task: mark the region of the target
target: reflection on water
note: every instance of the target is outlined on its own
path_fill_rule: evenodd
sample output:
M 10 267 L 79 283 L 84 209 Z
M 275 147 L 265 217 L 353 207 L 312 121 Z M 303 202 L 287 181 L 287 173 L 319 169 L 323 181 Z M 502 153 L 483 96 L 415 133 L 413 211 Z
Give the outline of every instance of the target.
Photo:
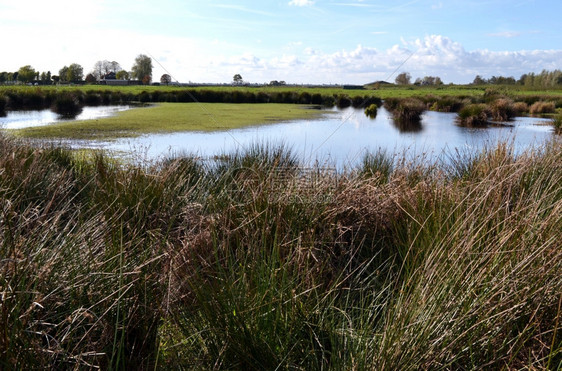
M 66 118 L 61 115 L 56 113 L 48 109 L 35 111 L 8 111 L 4 117 L 0 117 L 0 128 L 9 129 L 19 129 L 23 128 L 47 125 L 61 121 Z M 78 120 L 88 120 L 111 116 L 117 112 L 129 109 L 131 107 L 127 105 L 120 105 L 116 106 L 83 107 L 81 111 L 74 117 L 69 117 L 65 119 Z
M 411 127 L 397 127 L 388 111 L 381 107 L 375 119 L 367 118 L 362 110 L 349 108 L 325 116 L 317 120 L 302 120 L 213 133 L 187 132 L 168 134 L 148 135 L 133 139 L 125 139 L 109 143 L 87 143 L 87 145 L 125 152 L 135 152 L 138 157 L 153 159 L 176 154 L 188 153 L 207 158 L 223 153 L 245 148 L 256 142 L 284 143 L 293 149 L 305 164 L 312 164 L 318 162 L 339 168 L 355 166 L 359 163 L 366 151 L 376 152 L 379 148 L 392 153 L 414 156 L 420 155 L 430 159 L 435 159 L 456 150 L 476 151 L 500 141 L 513 143 L 517 152 L 545 142 L 552 137 L 552 128 L 547 119 L 531 118 L 518 118 L 512 122 L 512 127 L 467 128 L 458 126 L 455 121 L 457 114 L 451 113 L 427 112 L 423 114 L 421 124 Z
M 355 166 L 360 162 L 366 151 L 375 152 L 381 148 L 389 153 L 423 156 L 427 159 L 442 158 L 455 151 L 478 151 L 499 141 L 513 143 L 515 151 L 521 151 L 543 143 L 553 137 L 550 120 L 530 117 L 517 118 L 508 127 L 469 128 L 457 126 L 455 113 L 424 112 L 421 123 L 412 126 L 396 123 L 386 109 L 379 107 L 376 119 L 369 119 L 361 109 L 346 108 L 314 120 L 302 120 L 217 132 L 186 132 L 148 135 L 109 142 L 93 141 L 69 142 L 74 148 L 100 148 L 132 154 L 133 158 L 151 160 L 178 154 L 192 154 L 205 158 L 211 158 L 219 154 L 245 148 L 256 142 L 283 143 L 292 148 L 306 166 L 316 162 L 340 168 Z M 9 112 L 7 118 L 0 118 L 0 124 L 7 128 L 42 125 L 56 121 L 56 114 L 47 111 L 29 113 Z M 125 106 L 107 107 L 85 107 L 78 119 L 96 118 L 129 108 Z M 26 118 L 18 120 L 17 113 Z
M 421 121 L 399 120 L 393 119 L 393 123 L 396 128 L 401 132 L 399 133 L 406 133 L 411 132 L 413 133 L 421 131 L 423 128 L 421 122 Z

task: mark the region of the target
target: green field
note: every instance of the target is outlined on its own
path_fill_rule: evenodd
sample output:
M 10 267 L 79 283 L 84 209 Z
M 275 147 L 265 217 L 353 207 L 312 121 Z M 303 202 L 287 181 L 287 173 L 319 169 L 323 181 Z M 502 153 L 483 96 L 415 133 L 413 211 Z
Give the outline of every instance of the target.
M 77 86 L 42 86 L 38 87 L 20 86 L 0 86 L 0 95 L 7 91 L 23 91 L 27 92 L 36 90 L 57 92 L 68 91 L 80 91 L 84 92 L 91 91 L 97 91 L 118 92 L 126 94 L 139 94 L 143 92 L 160 92 L 164 93 L 186 90 L 200 91 L 231 92 L 235 91 L 242 92 L 264 93 L 303 92 L 335 95 L 346 94 L 352 97 L 360 95 L 373 95 L 383 99 L 393 97 L 425 96 L 429 95 L 442 96 L 481 96 L 488 90 L 499 90 L 514 96 L 539 95 L 545 95 L 558 97 L 562 96 L 562 88 L 545 88 L 527 87 L 515 85 L 502 86 L 488 85 L 453 85 L 431 86 L 406 86 L 390 85 L 370 86 L 363 90 L 349 90 L 341 88 L 329 87 L 283 86 L 210 86 L 188 87 L 166 86 L 146 86 L 142 85 L 132 86 L 75 85 Z
M 251 125 L 263 124 L 298 119 L 313 119 L 327 113 L 309 106 L 285 104 L 234 104 L 212 103 L 160 103 L 153 106 L 133 109 L 121 112 L 115 116 L 96 120 L 62 122 L 46 126 L 36 127 L 13 131 L 16 135 L 35 138 L 101 139 L 109 139 L 119 137 L 131 137 L 149 133 L 157 133 L 187 131 L 213 131 L 233 129 Z

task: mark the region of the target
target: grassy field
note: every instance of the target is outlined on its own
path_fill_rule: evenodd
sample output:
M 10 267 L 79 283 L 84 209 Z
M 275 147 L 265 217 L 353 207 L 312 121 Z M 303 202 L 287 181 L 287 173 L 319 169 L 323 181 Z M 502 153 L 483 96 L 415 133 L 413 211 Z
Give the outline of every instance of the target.
M 201 91 L 205 90 L 219 92 L 230 92 L 234 91 L 260 93 L 279 93 L 288 92 L 335 95 L 344 94 L 351 96 L 373 95 L 381 98 L 423 96 L 433 95 L 438 96 L 483 96 L 487 90 L 497 90 L 514 96 L 545 95 L 556 97 L 562 96 L 562 88 L 538 89 L 515 85 L 504 86 L 486 85 L 454 85 L 432 86 L 413 86 L 381 85 L 364 90 L 352 90 L 331 87 L 279 86 L 275 87 L 269 86 L 250 87 L 246 86 L 203 86 L 191 88 L 187 87 L 165 86 L 113 86 L 91 85 L 77 85 L 75 86 L 43 86 L 39 87 L 19 86 L 0 86 L 0 95 L 8 91 L 32 91 L 36 90 L 53 92 L 94 91 L 120 92 L 126 94 L 139 94 L 143 92 L 160 92 L 164 93 L 186 90 Z
M 311 107 L 302 105 L 276 104 L 234 104 L 212 103 L 160 103 L 153 106 L 133 109 L 121 112 L 115 116 L 96 120 L 62 122 L 57 124 L 12 131 L 19 136 L 38 138 L 102 139 L 110 139 L 118 137 L 131 137 L 149 133 L 177 132 L 182 131 L 212 131 L 233 129 L 253 125 L 270 123 L 298 119 L 313 119 L 327 113 Z

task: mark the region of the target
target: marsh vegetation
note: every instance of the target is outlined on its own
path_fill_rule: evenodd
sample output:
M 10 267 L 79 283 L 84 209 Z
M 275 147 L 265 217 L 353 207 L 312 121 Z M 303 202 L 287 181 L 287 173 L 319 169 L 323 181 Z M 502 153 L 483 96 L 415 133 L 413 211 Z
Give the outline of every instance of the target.
M 0 369 L 389 369 L 556 369 L 562 362 L 562 165 L 562 147 L 556 140 L 523 150 L 501 143 L 479 149 L 451 149 L 446 162 L 420 161 L 384 150 L 367 152 L 357 166 L 340 168 L 303 164 L 294 151 L 284 145 L 257 143 L 215 155 L 212 162 L 195 156 L 172 156 L 156 162 L 124 162 L 104 151 L 81 151 L 0 135 Z M 241 110 L 245 100 L 326 105 L 376 107 L 377 119 L 389 113 L 380 106 L 382 97 L 400 125 L 420 124 L 420 114 L 430 108 L 461 117 L 480 117 L 483 126 L 492 119 L 508 119 L 515 113 L 557 112 L 562 101 L 559 92 L 541 95 L 522 92 L 508 97 L 495 91 L 471 90 L 405 89 L 355 93 L 306 91 L 182 90 L 144 88 L 140 90 L 1 90 L 0 99 L 7 109 L 52 107 L 63 94 L 70 94 L 77 106 L 136 101 L 167 103 L 207 96 L 209 100 L 227 97 Z M 226 105 L 212 114 L 226 113 L 225 122 L 234 123 Z M 155 128 L 130 127 L 132 133 Z M 560 132 L 560 115 L 552 121 Z M 273 106 L 262 104 L 266 116 Z M 296 104 L 279 110 L 297 110 Z M 160 105 L 179 110 L 181 105 Z
M 3 368 L 224 369 L 385 369 L 553 368 L 562 361 L 562 248 L 559 237 L 562 226 L 562 151 L 557 143 L 516 156 L 506 144 L 477 153 L 455 153 L 449 167 L 411 163 L 382 152 L 366 156 L 363 166 L 340 173 L 324 168 L 303 169 L 291 151 L 283 146 L 257 144 L 242 152 L 225 153 L 212 164 L 181 156 L 143 167 L 117 163 L 104 152 L 79 156 L 63 148 L 33 146 L 0 136 L 0 254 L 0 357 Z

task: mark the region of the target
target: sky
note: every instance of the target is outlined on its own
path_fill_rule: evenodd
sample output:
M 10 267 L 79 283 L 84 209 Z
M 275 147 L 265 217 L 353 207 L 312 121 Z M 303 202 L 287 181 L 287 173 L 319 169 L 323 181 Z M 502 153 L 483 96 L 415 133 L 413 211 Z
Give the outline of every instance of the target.
M 144 53 L 153 59 L 153 81 L 159 81 L 162 74 L 169 73 L 174 81 L 200 83 L 231 83 L 234 74 L 240 74 L 248 83 L 265 83 L 274 80 L 297 84 L 363 84 L 380 80 L 393 82 L 397 74 L 407 71 L 412 77 L 439 76 L 446 83 L 470 83 L 477 74 L 487 79 L 494 75 L 519 78 L 523 73 L 562 69 L 562 0 L 297 0 L 251 1 L 210 0 L 204 1 L 180 0 L 0 0 L 0 71 L 14 72 L 24 65 L 31 65 L 36 71 L 57 74 L 63 66 L 78 62 L 88 74 L 99 60 L 117 61 L 123 69 L 130 71 L 137 56 Z

